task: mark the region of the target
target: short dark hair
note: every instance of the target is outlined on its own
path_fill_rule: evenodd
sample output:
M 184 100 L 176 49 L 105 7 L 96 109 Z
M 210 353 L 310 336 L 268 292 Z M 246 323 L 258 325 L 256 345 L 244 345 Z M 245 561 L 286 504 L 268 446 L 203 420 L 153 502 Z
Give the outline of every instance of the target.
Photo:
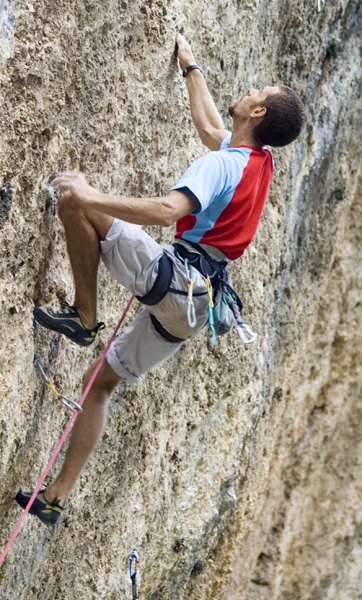
M 287 86 L 283 85 L 279 86 L 282 92 L 267 96 L 264 106 L 267 110 L 265 115 L 261 121 L 254 130 L 254 134 L 259 142 L 263 145 L 268 145 L 278 147 L 284 146 L 294 141 L 300 134 L 307 121 L 307 117 L 304 105 L 297 94 Z

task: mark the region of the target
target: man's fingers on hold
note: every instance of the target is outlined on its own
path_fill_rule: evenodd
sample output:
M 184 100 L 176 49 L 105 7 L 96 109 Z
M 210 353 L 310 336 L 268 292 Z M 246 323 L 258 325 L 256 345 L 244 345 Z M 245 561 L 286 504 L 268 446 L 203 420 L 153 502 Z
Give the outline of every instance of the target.
M 54 179 L 51 184 L 53 188 L 54 187 L 58 186 L 60 187 L 66 184 L 66 183 L 70 183 L 70 180 L 68 180 L 62 177 L 58 177 Z
M 77 178 L 81 175 L 84 179 L 85 178 L 83 174 L 81 172 L 77 171 L 69 171 L 61 173 L 57 176 L 57 177 L 52 180 L 51 184 L 53 187 L 71 183 Z

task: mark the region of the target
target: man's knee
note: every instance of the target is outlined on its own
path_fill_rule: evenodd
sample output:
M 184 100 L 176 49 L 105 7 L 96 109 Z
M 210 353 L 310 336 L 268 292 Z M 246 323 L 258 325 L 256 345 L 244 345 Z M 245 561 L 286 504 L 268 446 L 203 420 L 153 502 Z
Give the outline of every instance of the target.
M 70 218 L 74 218 L 75 213 L 80 211 L 76 204 L 72 203 L 68 197 L 64 198 L 62 196 L 59 200 L 58 207 L 58 215 L 60 219 L 63 223 L 68 219 Z
M 80 224 L 82 222 L 93 228 L 100 240 L 106 240 L 107 234 L 113 223 L 113 217 L 88 208 L 79 207 L 78 203 L 74 203 L 68 198 L 60 198 L 58 206 L 58 215 L 64 226 L 66 228 L 68 224 L 76 223 Z

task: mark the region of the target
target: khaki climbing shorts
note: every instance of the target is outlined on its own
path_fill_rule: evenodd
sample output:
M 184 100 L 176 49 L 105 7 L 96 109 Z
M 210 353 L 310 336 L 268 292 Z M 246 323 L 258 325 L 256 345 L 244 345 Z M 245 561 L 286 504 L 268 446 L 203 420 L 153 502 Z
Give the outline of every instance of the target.
M 196 327 L 190 327 L 187 316 L 187 296 L 168 292 L 159 303 L 142 309 L 124 332 L 115 339 L 107 354 L 107 361 L 120 378 L 131 384 L 137 383 L 143 379 L 144 373 L 169 358 L 179 349 L 183 342 L 179 343 L 169 342 L 156 331 L 149 315 L 153 314 L 167 332 L 176 337 L 183 339 L 189 339 L 203 328 L 208 320 L 208 297 L 206 285 L 203 277 L 195 268 L 191 267 L 196 317 Z M 101 257 L 106 267 L 114 278 L 133 294 L 141 297 L 147 294 L 154 284 L 158 271 L 158 262 L 165 250 L 173 262 L 173 276 L 171 282 L 171 288 L 187 292 L 187 277 L 184 263 L 174 255 L 173 245 L 160 245 L 143 230 L 141 226 L 127 223 L 115 218 L 105 240 L 101 242 Z

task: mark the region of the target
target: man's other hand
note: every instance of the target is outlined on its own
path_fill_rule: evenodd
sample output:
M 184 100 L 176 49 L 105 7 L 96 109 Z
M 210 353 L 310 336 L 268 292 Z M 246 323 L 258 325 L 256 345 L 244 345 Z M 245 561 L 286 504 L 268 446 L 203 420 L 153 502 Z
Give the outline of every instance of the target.
M 183 35 L 177 32 L 176 38 L 177 54 L 182 72 L 188 66 L 195 64 L 195 60 L 190 46 Z
M 67 171 L 59 174 L 56 178 L 52 180 L 51 184 L 54 188 L 58 186 L 62 194 L 61 198 L 66 200 L 71 199 L 76 202 L 80 206 L 84 206 L 92 196 L 93 188 L 88 183 L 84 174 L 79 171 Z

